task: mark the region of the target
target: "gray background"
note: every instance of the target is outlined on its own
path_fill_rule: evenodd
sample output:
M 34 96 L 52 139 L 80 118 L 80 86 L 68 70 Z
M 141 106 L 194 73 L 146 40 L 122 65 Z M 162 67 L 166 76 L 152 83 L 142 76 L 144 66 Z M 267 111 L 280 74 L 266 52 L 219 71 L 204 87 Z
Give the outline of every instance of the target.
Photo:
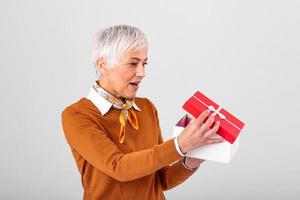
M 300 38 L 300 1 L 257 0 L 245 1 L 172 1 L 76 1 L 58 0 L 44 1 L 22 0 L 1 0 L 0 5 L 0 67 L 0 88 L 1 92 L 0 105 L 1 114 L 0 167 L 0 199 L 82 199 L 82 191 L 80 178 L 74 161 L 62 131 L 60 114 L 65 107 L 82 97 L 86 96 L 95 77 L 95 72 L 91 62 L 90 40 L 92 36 L 98 29 L 115 24 L 131 24 L 140 27 L 146 34 L 150 43 L 149 55 L 150 59 L 146 76 L 138 95 L 150 98 L 158 108 L 164 139 L 172 138 L 172 126 L 184 113 L 180 106 L 195 90 L 200 90 L 247 123 L 242 135 L 240 148 L 230 165 L 206 162 L 197 173 L 180 186 L 166 192 L 167 199 L 297 199 L 300 184 L 299 133 L 300 98 L 299 91 Z

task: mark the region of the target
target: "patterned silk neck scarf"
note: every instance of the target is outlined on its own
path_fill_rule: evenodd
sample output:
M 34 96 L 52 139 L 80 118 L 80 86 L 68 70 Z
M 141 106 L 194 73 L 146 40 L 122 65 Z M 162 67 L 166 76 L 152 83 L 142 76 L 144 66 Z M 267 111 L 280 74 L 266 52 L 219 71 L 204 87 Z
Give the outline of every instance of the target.
M 128 100 L 124 98 L 121 99 L 116 97 L 105 91 L 102 89 L 101 91 L 98 85 L 94 84 L 93 87 L 97 93 L 110 102 L 115 109 L 120 109 L 121 111 L 120 115 L 118 121 L 119 119 L 120 124 L 119 141 L 122 144 L 124 142 L 125 138 L 125 128 L 127 120 L 128 120 L 132 127 L 136 130 L 138 130 L 139 127 L 137 117 L 132 107 L 133 103 L 133 101 Z

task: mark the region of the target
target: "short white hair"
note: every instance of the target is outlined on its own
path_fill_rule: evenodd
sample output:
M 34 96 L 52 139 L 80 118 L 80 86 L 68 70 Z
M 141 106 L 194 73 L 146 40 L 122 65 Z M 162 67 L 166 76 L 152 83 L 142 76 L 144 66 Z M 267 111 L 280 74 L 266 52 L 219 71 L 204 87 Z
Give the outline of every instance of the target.
M 142 49 L 148 46 L 148 43 L 146 37 L 142 31 L 136 27 L 127 25 L 115 25 L 117 26 L 112 26 L 101 30 L 97 32 L 93 39 L 92 44 L 92 61 L 95 66 L 98 59 L 103 59 L 112 67 L 117 63 L 122 55 L 127 52 Z

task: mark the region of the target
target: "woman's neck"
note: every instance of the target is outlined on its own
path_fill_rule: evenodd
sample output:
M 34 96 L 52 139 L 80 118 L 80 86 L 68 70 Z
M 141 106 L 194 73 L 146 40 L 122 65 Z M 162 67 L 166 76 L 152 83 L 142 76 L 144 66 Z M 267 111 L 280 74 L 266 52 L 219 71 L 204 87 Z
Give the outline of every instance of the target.
M 107 92 L 117 98 L 122 99 L 122 96 L 121 95 L 117 95 L 113 90 L 109 88 L 109 86 L 102 81 L 100 80 L 102 79 L 96 81 L 96 82 L 98 85 L 100 87 Z

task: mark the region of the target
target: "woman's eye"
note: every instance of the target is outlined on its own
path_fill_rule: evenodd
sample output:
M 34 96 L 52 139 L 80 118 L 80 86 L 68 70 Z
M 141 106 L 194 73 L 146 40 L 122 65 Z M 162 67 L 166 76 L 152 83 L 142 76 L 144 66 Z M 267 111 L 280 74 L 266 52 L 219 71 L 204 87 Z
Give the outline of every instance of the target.
M 129 63 L 130 66 L 136 66 L 140 63 Z M 147 65 L 149 63 L 143 63 L 143 66 Z

